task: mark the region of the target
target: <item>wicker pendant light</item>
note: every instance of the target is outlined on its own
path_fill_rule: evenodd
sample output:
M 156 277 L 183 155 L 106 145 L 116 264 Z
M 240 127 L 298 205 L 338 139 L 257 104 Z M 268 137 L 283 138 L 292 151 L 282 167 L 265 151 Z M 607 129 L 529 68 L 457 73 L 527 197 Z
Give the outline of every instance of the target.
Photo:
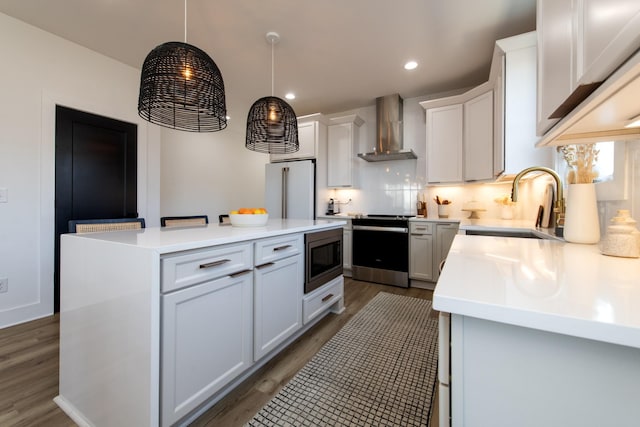
M 272 55 L 272 95 L 258 99 L 249 110 L 247 121 L 246 142 L 245 146 L 250 150 L 266 153 L 282 154 L 295 152 L 299 150 L 297 119 L 294 110 L 286 101 L 274 96 L 274 46 L 279 40 L 279 34 L 272 32 L 266 34 L 267 41 L 271 43 Z
M 139 115 L 146 120 L 162 126 L 179 130 L 195 132 L 213 132 L 223 130 L 227 125 L 227 114 L 223 79 L 220 71 L 214 61 L 201 49 L 186 43 L 187 33 L 187 0 L 185 0 L 185 42 L 168 42 L 154 48 L 147 56 L 142 67 L 138 107 Z

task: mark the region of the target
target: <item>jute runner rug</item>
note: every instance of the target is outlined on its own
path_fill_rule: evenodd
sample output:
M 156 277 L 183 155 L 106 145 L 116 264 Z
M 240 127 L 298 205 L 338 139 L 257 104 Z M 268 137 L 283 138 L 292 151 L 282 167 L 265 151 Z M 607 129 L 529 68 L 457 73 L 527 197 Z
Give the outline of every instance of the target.
M 438 334 L 437 319 L 430 315 L 432 301 L 380 292 L 333 337 L 320 350 L 255 416 L 246 426 L 256 427 L 269 426 L 428 426 L 437 376 L 437 340 Z

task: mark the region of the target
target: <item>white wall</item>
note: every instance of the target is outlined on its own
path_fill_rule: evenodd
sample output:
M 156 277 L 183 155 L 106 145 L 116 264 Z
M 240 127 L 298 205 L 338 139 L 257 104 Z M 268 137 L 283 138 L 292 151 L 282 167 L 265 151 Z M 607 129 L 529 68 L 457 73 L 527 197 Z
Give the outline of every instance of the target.
M 9 291 L 0 295 L 0 328 L 50 314 L 53 310 L 54 240 L 54 163 L 55 105 L 58 104 L 138 124 L 138 211 L 153 225 L 159 223 L 159 191 L 160 133 L 159 128 L 140 119 L 137 113 L 137 100 L 140 71 L 4 15 L 0 13 L 0 56 L 3 60 L 0 75 L 0 91 L 2 98 L 0 105 L 0 187 L 8 189 L 8 203 L 0 204 L 0 276 L 9 278 Z
M 217 223 L 219 215 L 241 207 L 262 207 L 264 203 L 265 165 L 268 161 L 268 155 L 251 151 L 245 148 L 246 117 L 232 117 L 226 129 L 218 132 L 201 134 L 162 129 L 161 178 L 161 207 L 160 211 L 162 216 L 207 214 L 211 223 Z

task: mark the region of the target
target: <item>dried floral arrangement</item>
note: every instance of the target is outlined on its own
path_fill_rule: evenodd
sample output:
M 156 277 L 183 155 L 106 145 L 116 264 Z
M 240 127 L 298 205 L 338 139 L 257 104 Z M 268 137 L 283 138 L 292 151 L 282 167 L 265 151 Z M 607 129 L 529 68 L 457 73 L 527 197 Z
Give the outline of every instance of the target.
M 592 183 L 599 173 L 593 169 L 597 162 L 599 150 L 595 149 L 595 144 L 582 144 L 578 145 L 570 145 L 557 147 L 562 154 L 569 168 L 566 179 L 568 184 L 573 184 Z
M 505 206 L 513 206 L 517 204 L 511 200 L 511 195 L 509 194 L 504 194 L 504 195 L 494 198 L 494 202 Z
M 452 203 L 452 201 L 447 199 L 443 199 L 436 195 L 437 196 L 433 199 L 436 201 L 437 205 L 447 205 Z

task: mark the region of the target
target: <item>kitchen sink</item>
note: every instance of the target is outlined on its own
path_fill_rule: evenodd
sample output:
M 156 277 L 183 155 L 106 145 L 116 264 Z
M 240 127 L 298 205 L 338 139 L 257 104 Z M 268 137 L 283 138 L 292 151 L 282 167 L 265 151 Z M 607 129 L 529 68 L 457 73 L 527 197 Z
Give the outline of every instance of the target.
M 537 234 L 532 231 L 527 230 L 525 231 L 503 230 L 498 230 L 493 229 L 489 230 L 466 230 L 465 234 L 468 235 L 496 236 L 501 237 L 531 238 L 538 239 L 543 239 L 544 237 Z

